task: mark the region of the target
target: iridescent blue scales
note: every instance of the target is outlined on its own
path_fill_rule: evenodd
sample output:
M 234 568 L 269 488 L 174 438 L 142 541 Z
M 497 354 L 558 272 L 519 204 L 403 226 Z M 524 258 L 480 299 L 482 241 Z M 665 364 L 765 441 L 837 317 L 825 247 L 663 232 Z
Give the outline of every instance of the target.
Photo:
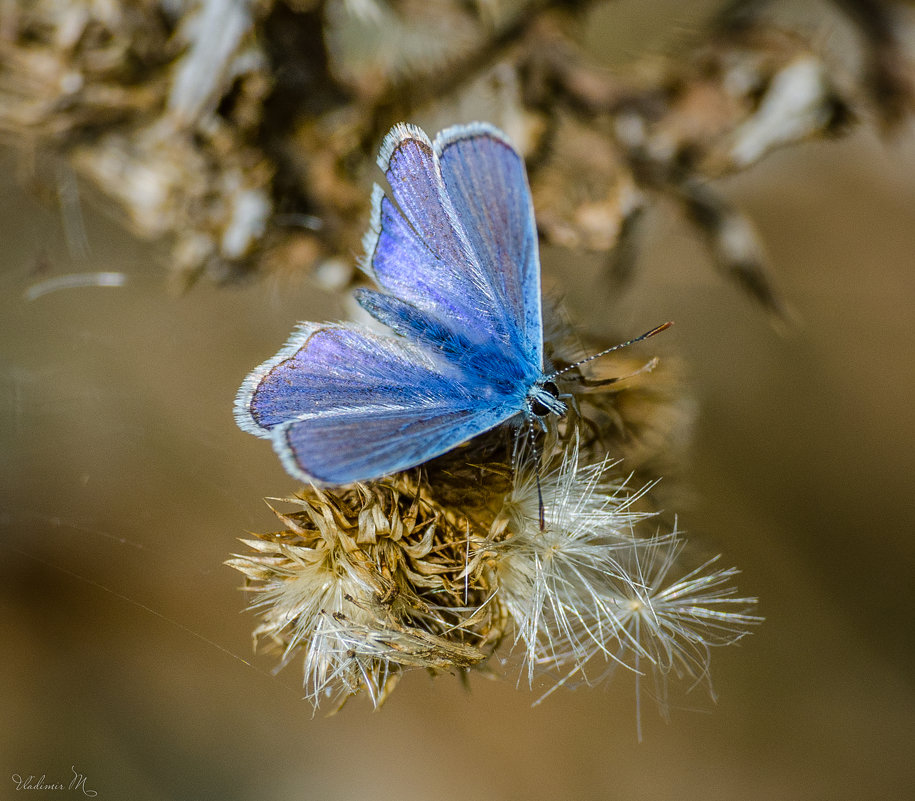
M 371 226 L 365 238 L 365 267 L 380 290 L 357 289 L 356 300 L 393 334 L 381 335 L 355 324 L 301 324 L 281 350 L 247 377 L 236 398 L 235 417 L 241 429 L 270 440 L 288 473 L 303 481 L 331 485 L 374 479 L 423 463 L 512 418 L 533 418 L 566 410 L 544 366 L 538 246 L 532 204 L 523 161 L 504 134 L 489 125 L 479 123 L 446 129 L 432 143 L 420 129 L 400 123 L 385 138 L 378 160 L 391 189 L 392 199 L 375 185 Z

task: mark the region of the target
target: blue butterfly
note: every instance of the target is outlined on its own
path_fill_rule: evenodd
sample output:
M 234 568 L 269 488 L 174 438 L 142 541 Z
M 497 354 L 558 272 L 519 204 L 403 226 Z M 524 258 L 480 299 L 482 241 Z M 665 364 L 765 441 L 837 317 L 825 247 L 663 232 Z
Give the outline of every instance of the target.
M 515 417 L 532 421 L 567 409 L 544 363 L 538 245 L 531 197 L 522 158 L 502 132 L 487 124 L 477 123 L 442 130 L 433 143 L 419 127 L 398 123 L 383 141 L 378 160 L 390 186 L 393 202 L 377 184 L 373 189 L 371 225 L 365 237 L 365 267 L 381 290 L 356 289 L 356 299 L 365 310 L 395 334 L 381 335 L 355 324 L 302 323 L 278 353 L 253 371 L 244 381 L 235 401 L 235 417 L 241 429 L 271 441 L 287 472 L 301 481 L 332 485 L 374 479 L 421 464 Z

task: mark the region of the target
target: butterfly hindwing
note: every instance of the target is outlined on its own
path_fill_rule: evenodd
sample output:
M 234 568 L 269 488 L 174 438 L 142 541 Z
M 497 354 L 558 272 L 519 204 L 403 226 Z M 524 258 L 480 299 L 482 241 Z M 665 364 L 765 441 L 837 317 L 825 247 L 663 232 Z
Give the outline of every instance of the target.
M 420 410 L 415 407 L 369 414 L 353 410 L 337 415 L 318 415 L 302 421 L 295 421 L 282 427 L 274 437 L 274 446 L 288 472 L 302 479 L 330 484 L 340 484 L 372 479 L 400 471 L 425 462 L 452 449 L 461 443 L 495 426 L 505 418 L 505 413 L 494 408 L 460 409 L 442 407 Z M 358 437 L 354 448 L 354 435 L 357 431 Z

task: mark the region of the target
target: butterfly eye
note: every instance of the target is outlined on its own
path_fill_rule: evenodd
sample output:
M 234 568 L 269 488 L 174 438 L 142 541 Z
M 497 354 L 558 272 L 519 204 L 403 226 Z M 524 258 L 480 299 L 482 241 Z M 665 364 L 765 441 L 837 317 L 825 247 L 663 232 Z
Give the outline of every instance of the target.
M 558 412 L 559 406 L 559 388 L 553 381 L 546 381 L 537 387 L 529 403 L 530 413 L 536 417 L 541 418 L 552 412 Z M 551 400 L 556 402 L 551 404 Z

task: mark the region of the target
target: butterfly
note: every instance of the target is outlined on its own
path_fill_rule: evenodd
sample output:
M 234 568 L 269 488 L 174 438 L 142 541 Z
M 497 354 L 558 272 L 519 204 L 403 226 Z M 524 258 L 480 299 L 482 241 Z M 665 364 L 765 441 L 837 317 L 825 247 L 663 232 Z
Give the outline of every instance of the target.
M 302 323 L 276 355 L 248 374 L 237 395 L 234 414 L 240 429 L 271 441 L 287 473 L 305 482 L 329 486 L 371 480 L 421 464 L 513 418 L 539 420 L 551 414 L 562 415 L 567 409 L 544 359 L 538 240 L 524 161 L 504 133 L 485 122 L 456 126 L 441 131 L 432 142 L 417 126 L 400 123 L 384 139 L 378 159 L 391 191 L 390 197 L 376 184 L 373 190 L 371 222 L 365 238 L 364 267 L 380 289 L 357 289 L 356 301 L 392 334 L 380 334 L 356 324 Z

